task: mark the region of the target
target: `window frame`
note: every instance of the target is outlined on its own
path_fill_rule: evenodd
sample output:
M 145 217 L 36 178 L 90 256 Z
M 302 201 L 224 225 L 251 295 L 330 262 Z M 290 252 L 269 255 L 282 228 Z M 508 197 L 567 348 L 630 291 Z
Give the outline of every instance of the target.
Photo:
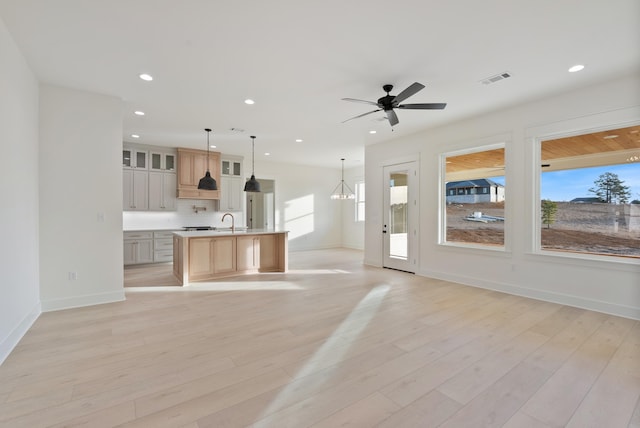
M 354 185 L 355 189 L 354 208 L 354 221 L 357 223 L 361 222 L 365 222 L 365 210 L 366 206 L 365 193 L 365 183 L 364 179 L 357 179 Z M 361 218 L 359 217 L 361 213 Z
M 640 121 L 635 121 L 612 122 L 607 125 L 574 127 L 571 131 L 549 130 L 540 130 L 536 135 L 531 137 L 532 145 L 531 168 L 533 176 L 531 181 L 534 186 L 531 193 L 532 197 L 531 201 L 532 205 L 530 212 L 532 216 L 532 228 L 531 253 L 538 256 L 542 256 L 557 260 L 568 259 L 587 261 L 601 261 L 625 264 L 638 264 L 638 258 L 623 255 L 590 253 L 564 250 L 543 249 L 542 244 L 542 209 L 541 205 L 542 197 L 542 175 L 543 171 L 542 146 L 545 141 L 579 136 L 608 131 L 640 125 Z M 580 168 L 588 168 L 591 166 L 584 166 Z M 582 120 L 586 118 L 578 118 Z
M 507 182 L 508 160 L 508 138 L 502 139 L 493 139 L 481 141 L 467 147 L 440 153 L 439 158 L 440 181 L 439 186 L 439 225 L 438 240 L 437 244 L 444 247 L 451 247 L 486 251 L 505 254 L 510 252 L 508 227 L 509 229 L 509 215 L 510 209 L 507 205 L 508 196 Z M 447 204 L 446 173 L 447 157 L 452 157 L 494 150 L 503 148 L 504 152 L 504 175 L 504 182 L 505 194 L 504 217 L 503 242 L 502 245 L 496 245 L 454 241 L 447 241 Z M 461 194 L 458 190 L 454 196 Z M 485 195 L 488 193 L 477 193 L 480 195 Z M 467 193 L 461 189 L 462 194 Z

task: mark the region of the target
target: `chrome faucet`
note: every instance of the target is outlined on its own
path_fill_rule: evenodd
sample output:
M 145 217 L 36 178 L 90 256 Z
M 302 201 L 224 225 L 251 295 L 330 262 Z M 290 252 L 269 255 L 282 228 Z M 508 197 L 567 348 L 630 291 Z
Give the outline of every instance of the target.
M 232 223 L 231 230 L 233 234 L 235 231 L 235 225 L 234 216 L 230 213 L 225 213 L 223 216 L 221 221 L 224 222 L 225 218 L 228 216 L 230 216 L 232 220 Z

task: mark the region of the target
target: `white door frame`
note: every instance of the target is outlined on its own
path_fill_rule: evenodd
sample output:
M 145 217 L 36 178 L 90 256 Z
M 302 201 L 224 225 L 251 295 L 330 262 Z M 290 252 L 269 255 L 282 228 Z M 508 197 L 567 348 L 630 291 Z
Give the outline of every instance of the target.
M 418 231 L 419 223 L 419 205 L 418 201 L 419 189 L 419 159 L 414 158 L 405 161 L 390 163 L 382 166 L 383 178 L 383 218 L 382 228 L 383 240 L 383 252 L 382 263 L 383 267 L 414 273 L 418 270 L 418 262 L 419 235 Z M 390 175 L 394 172 L 406 172 L 408 192 L 407 197 L 407 223 L 406 246 L 407 253 L 406 258 L 391 255 L 390 198 L 391 191 L 390 180 Z

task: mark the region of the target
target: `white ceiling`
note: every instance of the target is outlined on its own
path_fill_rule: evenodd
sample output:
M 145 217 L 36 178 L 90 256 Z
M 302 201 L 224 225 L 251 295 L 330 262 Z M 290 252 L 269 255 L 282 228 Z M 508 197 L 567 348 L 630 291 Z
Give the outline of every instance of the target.
M 640 71 L 640 2 L 636 0 L 540 0 L 536 1 L 484 0 L 437 1 L 433 0 L 321 0 L 223 1 L 199 0 L 0 0 L 0 16 L 40 81 L 120 97 L 126 102 L 123 140 L 164 146 L 206 148 L 206 127 L 212 127 L 211 141 L 224 153 L 251 156 L 251 135 L 256 135 L 256 165 L 263 160 L 340 168 L 340 157 L 346 157 L 346 168 L 363 161 L 364 146 L 557 93 Z M 397 110 L 400 123 L 392 130 L 381 112 L 341 124 L 346 119 L 372 110 L 371 106 L 340 100 L 345 97 L 375 101 L 384 94 L 382 84 L 395 84 L 394 95 L 417 80 L 427 86 L 405 103 L 448 102 L 445 111 Z M 480 80 L 507 70 L 513 77 L 488 86 Z M 583 72 L 569 74 L 566 69 L 575 64 L 585 64 Z M 137 77 L 144 72 L 154 75 L 154 82 L 144 82 Z M 243 103 L 247 97 L 256 100 L 252 107 Z M 134 109 L 146 112 L 144 117 L 134 116 Z M 133 132 L 142 136 L 139 140 L 130 139 Z

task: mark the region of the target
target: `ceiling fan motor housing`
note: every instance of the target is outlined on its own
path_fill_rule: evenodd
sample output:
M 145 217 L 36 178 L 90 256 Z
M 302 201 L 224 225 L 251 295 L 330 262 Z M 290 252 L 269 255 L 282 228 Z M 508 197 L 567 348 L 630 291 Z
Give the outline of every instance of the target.
M 383 110 L 387 111 L 397 107 L 397 102 L 394 102 L 395 96 L 389 95 L 379 98 L 378 101 L 378 106 L 382 108 Z

